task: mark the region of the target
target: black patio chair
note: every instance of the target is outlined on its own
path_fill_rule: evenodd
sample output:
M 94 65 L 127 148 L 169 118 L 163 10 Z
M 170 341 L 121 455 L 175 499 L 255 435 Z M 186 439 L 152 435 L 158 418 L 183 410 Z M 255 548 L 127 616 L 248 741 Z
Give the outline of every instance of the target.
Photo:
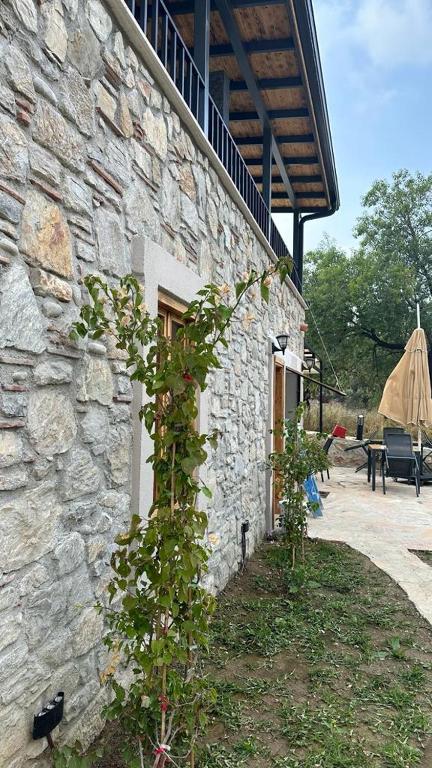
M 386 446 L 385 461 L 385 469 L 383 472 L 383 492 L 386 493 L 385 481 L 385 477 L 391 477 L 396 480 L 403 479 L 414 481 L 416 489 L 416 495 L 419 496 L 420 492 L 420 473 L 418 461 L 413 449 L 413 444 L 411 435 L 403 431 L 391 432 L 386 433 L 384 442 Z
M 326 440 L 323 446 L 323 449 L 326 454 L 328 454 L 331 446 L 335 438 L 333 435 L 329 435 Z M 330 476 L 329 469 L 326 470 L 327 474 L 327 479 L 330 479 Z M 324 476 L 322 470 L 321 473 L 321 481 L 324 482 Z
M 403 427 L 384 427 L 383 432 L 383 438 L 385 443 L 386 437 L 387 435 L 392 434 L 401 434 L 405 433 L 405 431 Z

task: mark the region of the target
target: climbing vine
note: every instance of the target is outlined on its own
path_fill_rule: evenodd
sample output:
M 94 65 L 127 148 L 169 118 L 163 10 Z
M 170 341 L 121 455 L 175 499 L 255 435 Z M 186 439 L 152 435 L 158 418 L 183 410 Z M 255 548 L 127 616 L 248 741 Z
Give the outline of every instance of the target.
M 206 710 L 214 695 L 199 672 L 200 655 L 208 647 L 208 623 L 214 608 L 214 600 L 203 585 L 208 556 L 205 540 L 207 515 L 200 507 L 199 494 L 212 495 L 200 479 L 199 470 L 207 458 L 206 445 L 215 441 L 215 435 L 200 434 L 197 428 L 197 392 L 206 389 L 209 372 L 221 367 L 217 349 L 227 345 L 226 334 L 237 308 L 245 293 L 255 285 L 260 287 L 262 298 L 267 301 L 273 275 L 277 273 L 283 282 L 290 269 L 289 260 L 280 260 L 277 265 L 260 274 L 253 271 L 245 273 L 232 292 L 228 285 L 209 284 L 200 290 L 183 315 L 184 324 L 173 338 L 163 337 L 158 320 L 151 318 L 144 302 L 144 289 L 133 276 L 125 276 L 114 289 L 96 275 L 84 279 L 92 302 L 82 308 L 80 320 L 75 326 L 75 334 L 96 339 L 111 334 L 118 349 L 126 351 L 130 378 L 143 384 L 148 399 L 139 414 L 153 442 L 153 453 L 147 458 L 154 470 L 155 498 L 145 520 L 133 513 L 129 530 L 117 538 L 118 547 L 112 557 L 113 577 L 109 585 L 109 605 L 106 613 L 110 631 L 105 639 L 114 659 L 106 673 L 115 694 L 106 714 L 121 721 L 136 745 L 135 756 L 130 764 L 155 768 L 188 763 L 194 768 L 197 737 L 206 724 Z M 121 658 L 132 678 L 129 685 L 121 685 L 115 674 L 117 663 Z

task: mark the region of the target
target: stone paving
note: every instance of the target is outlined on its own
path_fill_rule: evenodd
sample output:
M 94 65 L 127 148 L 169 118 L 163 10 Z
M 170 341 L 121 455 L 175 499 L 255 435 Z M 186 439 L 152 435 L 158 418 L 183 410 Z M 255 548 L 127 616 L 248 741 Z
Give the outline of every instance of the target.
M 331 479 L 319 484 L 321 490 L 329 491 L 329 496 L 324 501 L 324 516 L 309 521 L 309 536 L 321 539 L 344 542 L 365 555 L 399 584 L 423 616 L 432 624 L 432 568 L 409 550 L 432 550 L 432 484 L 422 486 L 420 497 L 416 499 L 415 488 L 402 482 L 387 480 L 387 494 L 383 495 L 380 485 L 380 478 L 377 477 L 377 490 L 372 492 L 364 471 L 356 474 L 353 468 L 333 467 L 330 472 Z

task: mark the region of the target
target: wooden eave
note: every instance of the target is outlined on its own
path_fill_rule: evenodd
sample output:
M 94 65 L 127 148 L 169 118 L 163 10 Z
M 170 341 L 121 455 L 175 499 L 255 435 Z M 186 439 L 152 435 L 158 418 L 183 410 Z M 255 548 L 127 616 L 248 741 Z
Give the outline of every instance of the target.
M 235 18 L 254 75 L 271 122 L 274 137 L 281 137 L 279 145 L 289 179 L 296 196 L 296 207 L 299 212 L 329 210 L 337 197 L 337 184 L 334 169 L 327 167 L 323 156 L 320 129 L 315 116 L 304 58 L 301 35 L 295 19 L 295 0 L 256 4 L 232 0 L 232 5 Z M 238 147 L 260 189 L 263 174 L 262 151 L 262 126 L 252 98 L 246 87 L 238 61 L 230 48 L 230 40 L 219 13 L 212 5 L 210 31 L 210 71 L 225 71 L 231 82 L 229 128 L 233 137 L 239 140 Z M 191 6 L 174 0 L 167 0 L 167 8 L 172 10 L 176 25 L 186 44 L 192 49 L 194 36 L 194 14 L 178 12 Z M 272 212 L 293 210 L 293 206 L 280 179 L 280 171 L 275 163 L 272 172 Z

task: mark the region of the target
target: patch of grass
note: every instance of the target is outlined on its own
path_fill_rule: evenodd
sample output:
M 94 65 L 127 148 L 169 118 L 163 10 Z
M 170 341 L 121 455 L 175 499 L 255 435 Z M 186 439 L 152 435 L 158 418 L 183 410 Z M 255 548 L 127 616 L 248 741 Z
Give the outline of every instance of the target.
M 432 654 L 430 629 L 396 585 L 365 558 L 345 546 L 326 542 L 308 542 L 305 567 L 291 573 L 288 553 L 282 543 L 266 545 L 257 555 L 260 576 L 246 572 L 223 596 L 212 629 L 218 660 L 225 658 L 225 666 L 209 665 L 215 678 L 235 680 L 235 704 L 241 703 L 242 740 L 235 727 L 225 727 L 225 744 L 215 743 L 214 763 L 200 763 L 198 768 L 215 768 L 242 764 L 249 749 L 247 765 L 253 768 L 413 768 L 420 763 L 432 716 Z M 221 708 L 227 714 L 226 697 L 231 691 L 225 686 Z M 264 563 L 267 569 L 265 582 L 262 575 Z M 265 584 L 266 594 L 257 595 Z
M 383 749 L 381 754 L 384 762 L 381 764 L 387 768 L 413 768 L 419 764 L 423 753 L 416 747 L 411 746 L 402 741 L 388 743 Z
M 205 669 L 210 684 L 216 688 L 218 698 L 212 710 L 207 742 L 196 759 L 197 768 L 432 768 L 432 753 L 425 754 L 425 745 L 432 731 L 432 635 L 430 626 L 421 618 L 402 591 L 366 558 L 343 545 L 311 541 L 306 545 L 306 566 L 291 573 L 289 555 L 282 542 L 265 544 L 256 554 L 242 575 L 234 579 L 219 599 L 219 607 L 211 628 L 211 652 Z M 103 762 L 96 768 L 130 768 L 122 756 L 123 737 L 118 732 L 114 740 L 111 734 Z

